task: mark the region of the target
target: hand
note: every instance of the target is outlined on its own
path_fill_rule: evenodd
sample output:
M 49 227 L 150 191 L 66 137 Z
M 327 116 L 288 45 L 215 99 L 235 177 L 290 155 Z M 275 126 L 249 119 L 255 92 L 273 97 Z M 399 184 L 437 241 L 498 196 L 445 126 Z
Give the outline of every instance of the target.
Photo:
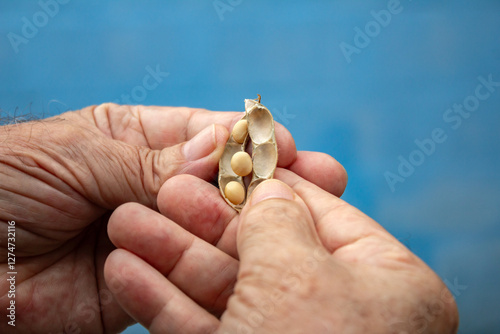
M 172 220 L 137 204 L 127 204 L 117 209 L 110 219 L 109 230 L 111 239 L 120 249 L 111 252 L 105 266 L 105 277 L 117 299 L 124 309 L 153 333 L 445 333 L 455 333 L 458 325 L 458 315 L 453 296 L 432 270 L 374 221 L 353 207 L 290 171 L 279 169 L 275 175 L 289 186 L 277 180 L 266 181 L 257 187 L 240 215 L 232 214 L 212 187 L 191 176 L 181 176 L 170 179 L 161 190 L 158 204 L 161 212 L 177 219 Z M 196 196 L 190 197 L 181 193 L 173 194 L 182 184 L 198 189 Z M 223 241 L 228 230 L 237 230 L 237 239 Z M 202 235 L 207 242 L 182 229 L 176 222 Z M 198 227 L 186 222 L 198 216 Z M 194 209 L 183 214 L 187 207 Z M 205 196 L 211 200 L 202 201 Z
M 125 202 L 137 202 L 154 209 L 160 185 L 176 174 L 191 174 L 206 180 L 213 179 L 217 170 L 218 160 L 228 137 L 228 131 L 243 114 L 211 112 L 200 109 L 106 105 L 91 107 L 44 120 L 0 127 L 0 250 L 1 254 L 0 287 L 0 316 L 5 320 L 9 301 L 7 294 L 7 221 L 16 221 L 16 330 L 23 333 L 36 332 L 42 333 L 77 332 L 86 333 L 117 332 L 134 322 L 115 301 L 104 281 L 103 268 L 106 257 L 114 248 L 105 232 L 110 211 Z M 280 154 L 278 165 L 294 171 L 336 193 L 341 193 L 345 186 L 345 172 L 338 163 L 319 154 L 296 151 L 292 136 L 281 126 L 277 124 L 276 133 Z M 327 181 L 306 168 L 306 160 L 326 164 Z M 0 321 L 0 332 L 11 330 L 6 321 Z

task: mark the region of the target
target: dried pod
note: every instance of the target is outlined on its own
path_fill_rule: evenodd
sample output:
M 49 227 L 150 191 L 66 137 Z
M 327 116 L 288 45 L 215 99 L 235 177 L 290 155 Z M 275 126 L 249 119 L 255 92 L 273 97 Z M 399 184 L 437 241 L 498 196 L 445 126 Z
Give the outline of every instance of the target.
M 223 153 L 219 162 L 219 174 L 218 181 L 221 194 L 228 204 L 236 210 L 240 212 L 255 187 L 264 180 L 272 178 L 277 165 L 278 155 L 275 137 L 274 120 L 269 110 L 260 103 L 260 97 L 256 100 L 245 99 L 245 114 L 241 120 L 236 123 L 227 142 Z M 245 152 L 247 151 L 247 143 L 252 156 L 250 163 Z M 238 199 L 233 198 L 233 189 L 238 189 Z M 243 202 L 238 202 L 241 198 L 241 187 L 246 193 L 243 197 Z M 249 174 L 249 168 L 251 168 L 251 176 L 242 177 L 241 175 Z M 235 183 L 242 185 L 239 188 Z M 230 185 L 226 191 L 228 184 Z

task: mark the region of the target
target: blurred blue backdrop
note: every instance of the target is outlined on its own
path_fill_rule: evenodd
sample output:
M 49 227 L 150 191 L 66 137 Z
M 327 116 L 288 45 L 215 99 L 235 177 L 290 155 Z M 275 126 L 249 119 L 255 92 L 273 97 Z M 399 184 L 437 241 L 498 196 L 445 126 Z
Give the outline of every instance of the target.
M 461 317 L 460 333 L 500 333 L 500 148 L 500 1 L 438 1 L 434 0 L 368 1 L 245 1 L 241 0 L 177 1 L 62 1 L 55 7 L 43 6 L 44 1 L 0 1 L 0 105 L 3 117 L 30 113 L 45 116 L 104 102 L 201 107 L 214 110 L 243 110 L 243 98 L 255 98 L 258 92 L 277 120 L 289 128 L 295 138 L 299 149 L 323 151 L 337 158 L 349 172 L 349 183 L 343 198 L 373 217 L 431 266 L 450 287 L 459 306 Z M 149 71 L 162 71 L 155 89 L 144 89 L 143 80 Z M 146 331 L 138 325 L 128 329 L 125 333 L 141 333 Z

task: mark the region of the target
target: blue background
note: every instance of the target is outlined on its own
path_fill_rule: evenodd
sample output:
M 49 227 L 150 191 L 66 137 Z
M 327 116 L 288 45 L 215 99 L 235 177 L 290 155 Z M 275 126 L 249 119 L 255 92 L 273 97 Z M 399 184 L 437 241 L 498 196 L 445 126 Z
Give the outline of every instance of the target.
M 387 1 L 189 1 L 72 1 L 60 5 L 53 17 L 41 14 L 42 8 L 38 1 L 0 1 L 0 106 L 3 117 L 27 114 L 47 116 L 107 101 L 124 102 L 122 94 L 129 94 L 133 103 L 153 105 L 180 105 L 218 110 L 243 110 L 243 98 L 255 98 L 258 92 L 277 120 L 287 126 L 295 137 L 299 149 L 323 151 L 337 158 L 349 172 L 349 183 L 343 198 L 376 219 L 425 261 L 452 287 L 461 315 L 460 333 L 500 333 L 500 185 L 499 166 L 500 86 L 455 129 L 443 119 L 447 109 L 475 94 L 479 76 L 500 82 L 500 1 L 469 1 L 401 0 L 399 10 L 385 27 L 373 23 L 372 11 L 387 9 Z M 384 173 L 398 173 L 399 155 L 408 160 L 411 154 L 420 164 L 391 190 Z M 417 156 L 415 141 L 429 138 L 436 127 L 443 130 L 447 140 L 436 144 L 433 154 Z M 170 73 L 153 91 L 141 88 L 148 66 Z M 358 41 L 358 52 L 346 58 L 341 49 L 342 42 L 356 47 L 355 28 L 364 29 L 368 23 L 370 41 Z M 17 47 L 9 39 L 9 32 L 23 37 L 24 18 L 41 26 Z M 230 7 L 218 12 L 213 4 L 226 3 Z M 125 333 L 144 332 L 139 326 L 134 326 Z

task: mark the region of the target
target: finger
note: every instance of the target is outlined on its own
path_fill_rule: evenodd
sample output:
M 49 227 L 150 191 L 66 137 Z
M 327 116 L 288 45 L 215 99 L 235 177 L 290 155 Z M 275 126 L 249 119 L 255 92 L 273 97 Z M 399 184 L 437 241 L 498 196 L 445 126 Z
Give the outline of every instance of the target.
M 144 146 L 158 150 L 190 140 L 196 136 L 200 131 L 213 124 L 219 124 L 231 131 L 235 123 L 243 117 L 244 112 L 214 112 L 203 109 L 180 107 L 136 106 L 123 106 L 111 103 L 107 103 L 97 106 L 93 106 L 77 111 L 80 115 L 99 128 L 101 132 L 110 137 L 134 145 Z M 275 128 L 277 145 L 279 150 L 278 165 L 284 167 L 290 165 L 296 158 L 296 149 L 294 141 L 288 130 L 276 121 Z
M 71 146 L 59 145 L 69 140 L 64 132 L 55 133 L 49 138 L 54 143 L 50 148 L 46 148 L 61 161 L 47 169 L 54 169 L 54 173 L 93 203 L 108 209 L 113 209 L 126 202 L 138 202 L 151 207 L 155 207 L 157 194 L 161 185 L 169 178 L 177 174 L 191 174 L 207 180 L 212 179 L 216 174 L 218 163 L 228 137 L 227 129 L 219 125 L 210 125 L 189 141 L 161 150 L 152 150 L 148 148 L 133 146 L 114 140 L 101 138 L 91 131 L 75 131 L 71 139 Z M 52 160 L 48 162 L 54 164 Z
M 320 241 L 315 229 L 314 222 L 305 203 L 289 186 L 278 180 L 273 179 L 262 182 L 254 191 L 241 213 L 238 229 L 237 244 L 241 265 L 250 266 L 254 264 L 271 263 L 277 260 L 272 254 L 285 257 L 294 250 L 314 250 L 321 245 Z
M 238 258 L 236 248 L 236 230 L 238 217 L 238 213 L 226 203 L 221 196 L 218 188 L 200 179 L 190 175 L 179 175 L 168 180 L 162 187 L 158 196 L 158 208 L 162 214 L 174 221 L 188 231 L 215 246 L 223 252 L 236 259 Z M 188 188 L 196 189 L 196 192 L 188 193 L 181 190 Z
M 105 228 L 99 227 L 99 235 L 97 239 L 95 247 L 96 251 L 94 257 L 95 268 L 97 268 L 96 273 L 97 288 L 99 292 L 101 313 L 101 319 L 103 323 L 106 323 L 106 330 L 110 332 L 116 333 L 124 331 L 129 326 L 135 323 L 135 322 L 119 305 L 116 299 L 111 296 L 105 282 L 104 273 L 104 265 L 107 258 L 112 251 L 116 249 L 108 237 L 108 234 Z M 109 220 L 109 215 L 105 215 L 100 223 L 96 224 L 96 226 L 106 226 Z
M 152 333 L 207 333 L 215 331 L 219 324 L 218 320 L 190 299 L 160 273 L 137 256 L 125 250 L 118 249 L 112 252 L 106 260 L 104 271 L 106 282 L 108 286 L 121 306 L 137 321 L 147 328 Z
M 248 200 L 240 215 L 237 240 L 238 251 L 241 257 L 243 253 L 259 249 L 264 253 L 272 249 L 286 248 L 291 245 L 307 245 L 313 248 L 320 244 L 319 239 L 314 226 L 314 222 L 304 201 L 286 184 L 276 179 L 263 181 L 257 186 Z
M 340 197 L 345 190 L 347 183 L 347 174 L 345 169 L 339 162 L 329 155 L 320 152 L 298 151 L 296 160 L 289 166 L 286 168 L 298 175 L 334 195 Z
M 325 278 L 329 273 L 321 268 L 325 267 L 338 273 L 333 263 L 324 263 L 330 256 L 322 246 L 316 233 L 313 221 L 305 204 L 290 187 L 278 180 L 266 180 L 257 186 L 241 213 L 238 227 L 237 244 L 240 261 L 240 269 L 238 273 L 238 282 L 233 296 L 228 303 L 228 312 L 222 316 L 223 328 L 232 328 L 228 332 L 254 322 L 248 314 L 265 315 L 259 319 L 261 325 L 277 328 L 283 319 L 289 319 L 290 314 L 303 314 L 304 310 L 300 310 L 304 300 L 318 295 L 319 280 L 310 279 L 316 276 Z M 331 288 L 331 281 L 329 283 L 327 288 Z M 298 311 L 292 310 L 298 306 Z
M 208 242 L 215 245 L 220 249 L 234 258 L 238 258 L 235 242 L 236 238 L 237 214 L 224 200 L 220 195 L 220 190 L 198 178 L 187 175 L 180 175 L 170 179 L 162 186 L 158 198 L 158 205 L 160 212 L 171 219 L 190 232 Z M 344 169 L 336 160 L 325 154 L 314 152 L 299 152 L 296 163 L 292 164 L 289 168 L 301 174 L 303 178 L 308 179 L 340 195 L 344 189 L 347 176 Z M 184 191 L 184 189 L 198 189 L 193 193 Z M 318 172 L 315 166 L 324 166 Z M 275 177 L 279 179 L 280 173 L 276 172 Z M 311 165 L 309 169 L 307 162 Z
M 220 194 L 220 190 L 211 184 L 191 175 L 178 175 L 165 182 L 160 191 L 158 197 L 158 207 L 161 213 L 195 235 L 212 244 L 217 244 L 230 223 L 238 216 L 237 212 L 227 204 Z M 196 189 L 196 191 L 190 193 L 181 190 L 186 189 Z
M 188 130 L 188 136 L 192 135 L 197 132 L 201 128 L 207 124 L 220 124 L 224 126 L 231 132 L 235 124 L 243 117 L 244 113 L 220 112 L 210 112 L 205 110 L 201 110 L 193 113 L 187 132 Z M 278 149 L 278 166 L 285 167 L 291 164 L 295 161 L 297 152 L 294 139 L 289 131 L 284 126 L 277 122 L 275 122 L 275 127 L 276 141 Z
M 154 149 L 161 149 L 187 141 L 195 137 L 200 131 L 213 124 L 220 124 L 228 129 L 234 120 L 242 117 L 244 113 L 240 112 L 211 112 L 204 109 L 181 107 L 139 106 L 120 105 L 112 103 L 106 103 L 101 105 L 88 107 L 76 112 L 93 124 L 108 137 L 134 145 L 145 146 Z
M 163 146 L 165 140 L 172 145 L 192 138 L 203 129 L 212 124 L 219 124 L 224 126 L 230 132 L 236 123 L 244 116 L 244 112 L 221 112 L 181 107 L 140 106 L 138 111 L 145 133 L 158 133 L 162 140 Z M 277 144 L 280 150 L 279 165 L 286 166 L 294 161 L 296 150 L 294 141 L 290 133 L 284 126 L 275 121 L 275 128 Z M 161 131 L 156 129 L 160 126 L 162 127 Z
M 178 174 L 191 174 L 206 180 L 212 179 L 216 174 L 218 167 L 218 163 L 228 137 L 228 133 L 226 129 L 219 125 L 210 125 L 187 142 L 166 148 L 160 151 L 153 151 L 146 149 L 137 151 L 133 148 L 137 153 L 135 158 L 137 163 L 131 167 L 136 168 L 135 179 L 131 179 L 131 175 L 124 175 L 123 178 L 129 180 L 127 184 L 135 184 L 131 192 L 133 194 L 143 191 L 149 201 L 145 202 L 137 198 L 120 198 L 117 204 L 133 201 L 149 204 L 155 207 L 157 194 L 161 185 L 169 178 Z M 119 156 L 123 160 L 127 159 L 129 155 L 125 154 Z M 121 161 L 120 164 L 127 164 L 127 161 Z
M 224 310 L 228 299 L 232 292 L 238 268 L 238 261 L 206 242 L 196 237 L 162 215 L 141 205 L 133 203 L 128 203 L 116 209 L 109 221 L 108 228 L 109 237 L 116 247 L 125 249 L 135 254 L 151 265 L 188 296 L 204 308 L 215 314 L 220 315 Z
M 372 219 L 351 205 L 311 183 L 296 174 L 284 169 L 276 170 L 276 177 L 288 184 L 305 202 L 315 222 L 318 233 L 323 245 L 332 253 L 341 247 L 354 243 L 355 241 L 368 236 L 377 236 L 393 240 L 394 238 L 382 227 Z

